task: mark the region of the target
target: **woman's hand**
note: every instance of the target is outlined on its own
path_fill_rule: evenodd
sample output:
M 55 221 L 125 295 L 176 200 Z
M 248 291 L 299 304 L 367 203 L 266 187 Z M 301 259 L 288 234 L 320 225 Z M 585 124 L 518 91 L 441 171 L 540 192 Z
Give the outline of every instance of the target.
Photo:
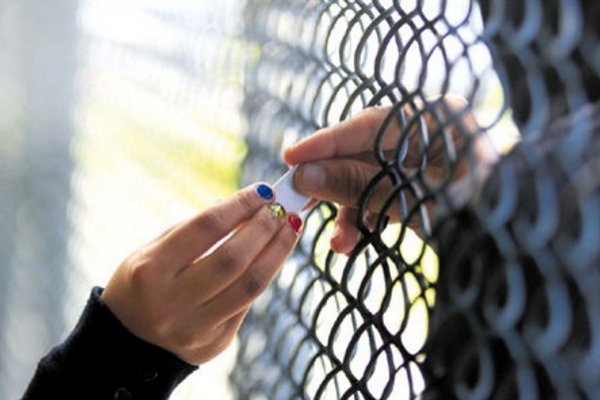
M 480 129 L 468 107 L 468 103 L 461 97 L 447 95 L 428 102 L 427 109 L 419 114 L 406 106 L 402 109 L 408 125 L 402 130 L 396 118 L 388 118 L 393 107 L 377 107 L 364 110 L 348 120 L 321 130 L 285 150 L 283 159 L 290 165 L 301 164 L 297 170 L 294 181 L 296 188 L 305 194 L 320 200 L 332 201 L 340 205 L 331 245 L 333 250 L 342 253 L 348 253 L 360 239 L 360 233 L 356 226 L 359 199 L 369 183 L 382 169 L 381 163 L 374 156 L 374 142 L 381 127 L 385 125 L 379 146 L 388 163 L 398 162 L 400 170 L 412 178 L 403 190 L 409 209 L 418 202 L 431 218 L 433 214 L 433 198 L 425 199 L 423 194 L 430 194 L 436 187 L 461 181 L 478 166 L 489 165 L 496 159 L 496 154 L 491 145 L 480 133 Z M 384 178 L 372 187 L 367 208 L 374 213 L 380 213 L 388 198 L 395 188 L 390 179 Z M 392 221 L 401 222 L 400 205 L 393 204 L 384 211 Z M 409 220 L 409 226 L 420 233 L 422 228 L 418 218 Z M 403 147 L 407 150 L 404 158 L 399 159 L 397 150 Z M 467 145 L 471 153 L 465 152 Z
M 170 230 L 126 259 L 114 274 L 102 295 L 102 299 L 122 323 L 135 335 L 173 353 L 186 362 L 196 365 L 206 362 L 224 350 L 233 339 L 253 301 L 263 292 L 296 243 L 302 220 L 295 214 L 285 215 L 272 201 L 273 191 L 263 184 L 243 189 L 233 196 Z

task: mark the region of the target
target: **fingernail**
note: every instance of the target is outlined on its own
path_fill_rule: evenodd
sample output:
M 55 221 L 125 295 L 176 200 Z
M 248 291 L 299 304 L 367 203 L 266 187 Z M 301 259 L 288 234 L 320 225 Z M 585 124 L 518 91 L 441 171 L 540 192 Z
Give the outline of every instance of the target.
M 289 224 L 295 232 L 299 232 L 301 228 L 302 224 L 302 220 L 298 215 L 294 214 L 290 214 L 288 217 L 288 222 Z
M 308 164 L 300 167 L 300 171 L 299 180 L 301 185 L 306 189 L 310 191 L 318 191 L 324 186 L 325 182 L 325 172 L 324 168 L 318 165 L 314 164 Z
M 256 186 L 256 191 L 260 197 L 267 201 L 273 199 L 273 193 L 272 189 L 268 186 L 264 184 L 260 184 Z
M 268 210 L 277 218 L 280 220 L 285 216 L 285 210 L 281 204 L 277 203 L 269 203 L 267 206 Z

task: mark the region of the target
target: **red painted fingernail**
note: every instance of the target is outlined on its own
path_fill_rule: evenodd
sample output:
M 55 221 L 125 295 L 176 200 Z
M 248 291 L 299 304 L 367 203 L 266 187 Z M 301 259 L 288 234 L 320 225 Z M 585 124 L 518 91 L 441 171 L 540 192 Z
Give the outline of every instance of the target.
M 294 214 L 290 214 L 288 217 L 288 222 L 289 224 L 295 232 L 299 232 L 302 226 L 302 220 L 298 215 Z

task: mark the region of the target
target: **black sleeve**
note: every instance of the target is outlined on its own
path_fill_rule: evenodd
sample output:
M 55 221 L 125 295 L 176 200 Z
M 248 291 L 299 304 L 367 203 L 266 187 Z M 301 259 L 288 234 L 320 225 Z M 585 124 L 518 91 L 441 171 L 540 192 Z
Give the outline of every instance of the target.
M 101 300 L 102 288 L 95 287 L 92 291 L 86 307 L 77 325 L 65 342 L 55 348 L 40 361 L 36 372 L 23 398 L 27 400 L 42 399 L 65 399 L 69 398 L 88 399 L 166 399 L 178 384 L 197 368 L 184 362 L 174 355 L 163 349 L 139 339 L 126 329 Z

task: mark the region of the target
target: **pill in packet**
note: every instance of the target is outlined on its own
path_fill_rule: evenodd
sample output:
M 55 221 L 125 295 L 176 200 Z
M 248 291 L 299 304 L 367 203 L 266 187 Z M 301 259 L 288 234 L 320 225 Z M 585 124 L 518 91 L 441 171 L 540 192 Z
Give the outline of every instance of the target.
M 301 213 L 311 200 L 311 198 L 302 194 L 295 189 L 293 182 L 294 174 L 297 168 L 298 167 L 293 167 L 283 175 L 272 185 L 275 193 L 275 201 L 283 206 L 286 211 L 287 212 Z

